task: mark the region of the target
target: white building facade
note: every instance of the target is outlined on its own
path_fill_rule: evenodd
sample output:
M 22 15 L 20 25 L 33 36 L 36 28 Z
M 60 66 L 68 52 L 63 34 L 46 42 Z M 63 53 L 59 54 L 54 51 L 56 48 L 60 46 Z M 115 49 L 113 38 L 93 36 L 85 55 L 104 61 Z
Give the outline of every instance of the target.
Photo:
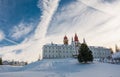
M 67 36 L 64 37 L 63 42 L 65 44 L 52 44 L 54 43 L 48 44 L 43 46 L 43 59 L 47 59 L 58 58 L 70 58 L 77 54 L 78 54 L 78 45 L 80 45 L 77 35 L 76 33 L 74 39 L 74 40 L 73 42 L 73 38 L 71 43 L 69 46 L 68 41 L 68 40 Z
M 52 44 L 54 43 L 44 45 L 43 48 L 43 59 L 50 59 L 65 58 L 71 58 L 76 56 L 74 55 L 78 55 L 78 50 L 81 44 L 80 43 L 78 39 L 78 37 L 75 33 L 74 41 L 72 38 L 72 41 L 70 45 L 68 44 L 68 40 L 67 36 L 64 37 L 63 42 L 65 44 Z M 89 48 L 92 52 L 94 59 L 97 58 L 95 59 L 102 58 L 108 58 L 106 57 L 111 56 L 111 50 L 110 49 L 101 47 L 89 46 Z M 85 43 L 85 40 L 84 41 Z
M 111 56 L 111 49 L 102 47 L 89 46 L 89 48 L 92 52 L 94 59 L 106 58 Z
M 74 47 L 71 45 L 64 45 L 60 44 L 62 45 L 54 44 L 47 44 L 49 45 L 44 45 L 43 50 L 43 58 L 49 59 L 54 58 L 68 58 L 73 57 L 74 54 L 76 54 L 75 47 Z

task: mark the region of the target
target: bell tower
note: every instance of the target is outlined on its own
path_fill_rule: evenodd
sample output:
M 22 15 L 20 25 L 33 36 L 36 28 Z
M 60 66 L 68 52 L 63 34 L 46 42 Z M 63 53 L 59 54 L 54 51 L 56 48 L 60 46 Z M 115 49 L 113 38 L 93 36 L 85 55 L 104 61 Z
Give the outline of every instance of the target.
M 66 35 L 65 34 L 63 41 L 64 45 L 68 45 L 68 39 Z
M 77 34 L 75 32 L 74 41 L 76 46 L 78 46 L 79 42 L 79 40 Z
M 74 40 L 75 42 L 79 42 L 77 34 L 75 32 Z

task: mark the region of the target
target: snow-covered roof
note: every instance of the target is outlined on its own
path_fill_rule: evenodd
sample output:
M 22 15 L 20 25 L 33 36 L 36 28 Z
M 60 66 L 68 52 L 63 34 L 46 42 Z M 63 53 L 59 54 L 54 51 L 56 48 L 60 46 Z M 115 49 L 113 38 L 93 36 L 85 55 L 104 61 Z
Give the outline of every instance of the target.
M 72 46 L 70 45 L 59 44 L 49 43 L 44 45 L 45 46 Z

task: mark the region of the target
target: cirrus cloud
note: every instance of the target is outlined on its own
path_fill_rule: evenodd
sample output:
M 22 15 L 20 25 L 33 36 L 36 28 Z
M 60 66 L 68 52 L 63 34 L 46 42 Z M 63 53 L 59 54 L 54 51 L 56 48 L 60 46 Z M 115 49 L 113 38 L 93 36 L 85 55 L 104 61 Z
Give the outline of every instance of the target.
M 2 30 L 0 30 L 0 41 L 2 41 L 3 40 L 5 36 Z
M 10 34 L 13 39 L 17 40 L 25 36 L 31 32 L 33 28 L 32 24 L 27 24 L 21 23 L 17 26 L 14 26 L 13 29 L 12 29 Z

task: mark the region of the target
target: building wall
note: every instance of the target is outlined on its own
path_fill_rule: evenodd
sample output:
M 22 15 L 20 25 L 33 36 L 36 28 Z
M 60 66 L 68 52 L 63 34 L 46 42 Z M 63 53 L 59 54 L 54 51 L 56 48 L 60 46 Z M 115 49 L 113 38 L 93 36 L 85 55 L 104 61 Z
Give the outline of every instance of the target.
M 92 52 L 94 58 L 106 58 L 110 56 L 111 56 L 111 50 L 107 48 L 101 47 L 90 46 L 89 48 Z
M 79 48 L 73 45 L 68 45 L 60 44 L 62 45 L 56 44 L 47 44 L 49 45 L 44 45 L 43 48 L 43 58 L 46 59 L 61 58 L 71 58 L 74 56 L 72 55 L 77 55 L 78 54 L 78 50 Z M 106 57 L 111 56 L 111 50 L 107 48 L 101 47 L 89 46 L 89 48 L 92 52 L 94 59 L 101 58 L 108 58 Z
M 43 58 L 50 58 L 48 59 L 53 58 L 67 58 L 74 57 L 72 56 L 76 53 L 75 48 L 74 46 L 70 45 L 61 45 L 55 44 L 52 44 L 48 45 L 44 45 L 43 48 Z

